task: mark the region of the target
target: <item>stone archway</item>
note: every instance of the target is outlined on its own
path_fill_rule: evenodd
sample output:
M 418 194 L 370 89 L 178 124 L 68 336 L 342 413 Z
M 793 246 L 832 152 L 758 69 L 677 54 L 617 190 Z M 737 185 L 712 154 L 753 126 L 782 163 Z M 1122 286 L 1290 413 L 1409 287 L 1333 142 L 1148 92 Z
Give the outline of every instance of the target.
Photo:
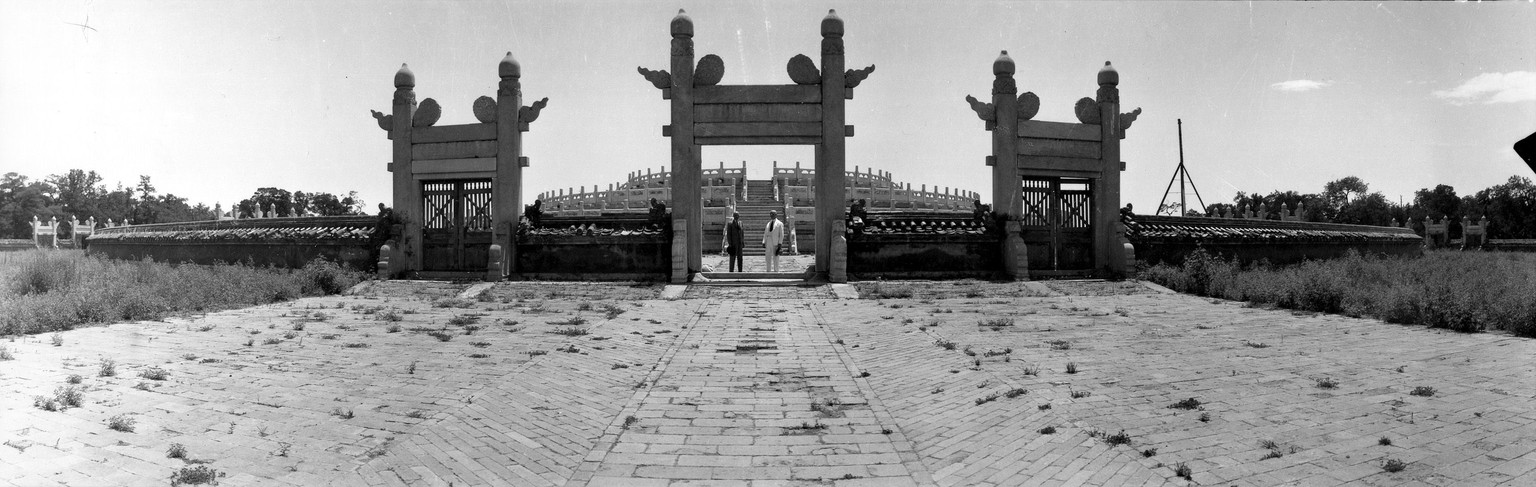
M 852 98 L 852 90 L 875 69 L 844 70 L 843 21 L 832 10 L 822 21 L 821 67 L 804 54 L 793 57 L 786 66 L 793 85 L 718 85 L 724 74 L 723 60 L 712 53 L 694 61 L 693 22 L 681 9 L 671 21 L 671 71 L 638 68 L 639 73 L 654 85 L 671 104 L 671 124 L 663 128 L 663 135 L 671 138 L 674 239 L 680 240 L 673 248 L 687 257 L 673 256 L 672 281 L 682 282 L 701 269 L 703 244 L 702 205 L 700 201 L 701 147 L 707 145 L 815 145 L 816 187 L 816 274 L 834 282 L 846 281 L 846 255 L 839 255 L 833 241 L 841 231 L 846 163 L 845 138 L 853 135 L 853 127 L 845 124 L 845 100 Z

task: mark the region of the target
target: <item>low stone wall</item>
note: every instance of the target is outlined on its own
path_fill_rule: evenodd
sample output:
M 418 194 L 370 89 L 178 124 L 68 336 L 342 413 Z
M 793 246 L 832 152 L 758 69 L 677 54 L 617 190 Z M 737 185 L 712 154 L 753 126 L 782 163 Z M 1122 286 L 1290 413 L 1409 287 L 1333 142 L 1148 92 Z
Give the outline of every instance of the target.
M 670 243 L 662 234 L 619 236 L 542 236 L 526 237 L 517 244 L 516 265 L 517 274 L 524 279 L 570 280 L 665 280 L 672 269 Z
M 1364 254 L 1391 255 L 1420 255 L 1423 250 L 1423 238 L 1407 228 L 1287 221 L 1218 219 L 1212 218 L 1136 215 L 1126 222 L 1126 236 L 1135 247 L 1136 260 L 1149 264 L 1161 263 L 1178 264 L 1198 247 L 1227 259 L 1235 258 L 1244 263 L 1266 260 L 1272 264 L 1283 265 L 1314 259 L 1326 259 L 1340 257 L 1352 250 Z
M 262 266 L 298 268 L 317 258 L 328 259 L 359 270 L 371 272 L 376 267 L 379 247 L 384 239 L 375 237 L 378 218 L 362 216 L 284 218 L 204 221 L 101 228 L 88 238 L 88 253 L 118 259 L 141 259 L 146 257 L 165 262 L 206 264 L 239 262 Z
M 994 278 L 1001 276 L 1003 269 L 1001 259 L 1001 242 L 996 235 L 926 235 L 900 234 L 878 235 L 866 234 L 848 239 L 848 272 L 850 280 L 903 279 Z
M 1490 239 L 1481 249 L 1496 251 L 1529 252 L 1536 252 L 1536 239 Z

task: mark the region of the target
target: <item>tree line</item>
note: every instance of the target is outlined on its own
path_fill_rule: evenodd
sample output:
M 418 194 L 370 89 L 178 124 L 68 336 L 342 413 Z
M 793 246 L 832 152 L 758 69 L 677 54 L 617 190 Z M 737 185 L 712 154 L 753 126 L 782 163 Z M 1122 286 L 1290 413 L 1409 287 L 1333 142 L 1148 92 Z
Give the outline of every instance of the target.
M 126 188 L 120 183 L 110 190 L 103 182 L 103 178 L 94 170 L 72 169 L 63 174 L 50 175 L 40 180 L 34 180 L 15 172 L 9 172 L 0 177 L 0 238 L 30 238 L 33 216 L 45 221 L 56 217 L 61 223 L 75 217 L 83 221 L 93 216 L 100 225 L 109 220 L 134 224 L 166 223 L 217 219 L 231 214 L 217 202 L 212 208 L 202 203 L 191 204 L 187 198 L 168 193 L 160 194 L 148 175 L 140 175 L 138 185 Z M 249 197 L 236 204 L 233 214 L 245 218 L 256 216 L 258 210 L 267 209 L 281 215 L 308 216 L 364 214 L 363 202 L 354 191 L 340 197 L 330 193 L 293 191 L 276 188 L 259 188 Z
M 1322 192 L 1305 194 L 1294 191 L 1274 191 L 1269 194 L 1238 192 L 1231 203 L 1208 204 L 1203 213 L 1193 208 L 1184 213 L 1188 216 L 1215 215 L 1225 211 L 1230 215 L 1240 208 L 1253 211 L 1263 219 L 1280 220 L 1282 206 L 1287 212 L 1302 208 L 1302 219 L 1306 221 L 1381 226 L 1406 222 L 1419 233 L 1423 233 L 1423 219 L 1450 220 L 1450 238 L 1460 238 L 1461 230 L 1460 220 L 1465 217 L 1473 221 L 1486 217 L 1489 222 L 1489 238 L 1536 238 L 1536 187 L 1529 178 L 1512 175 L 1505 183 L 1492 186 L 1471 194 L 1459 195 L 1453 186 L 1443 185 L 1417 190 L 1410 202 L 1393 202 L 1379 192 L 1370 192 L 1368 184 L 1358 177 L 1349 176 L 1325 183 Z M 1179 203 L 1164 204 L 1159 213 L 1178 213 Z

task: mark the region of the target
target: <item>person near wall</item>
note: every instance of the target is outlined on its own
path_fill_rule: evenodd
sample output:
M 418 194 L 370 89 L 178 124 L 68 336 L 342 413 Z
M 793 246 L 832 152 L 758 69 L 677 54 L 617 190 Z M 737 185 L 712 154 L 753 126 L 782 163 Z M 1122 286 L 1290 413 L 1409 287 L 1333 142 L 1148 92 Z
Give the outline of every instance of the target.
M 727 243 L 726 250 L 728 255 L 730 272 L 744 272 L 744 267 L 743 260 L 744 232 L 739 221 L 740 213 L 733 213 L 732 220 L 727 227 Z
M 770 221 L 766 226 L 762 242 L 764 246 L 766 255 L 766 272 L 779 272 L 779 253 L 784 234 L 783 223 L 777 219 L 777 211 L 769 211 L 769 217 Z

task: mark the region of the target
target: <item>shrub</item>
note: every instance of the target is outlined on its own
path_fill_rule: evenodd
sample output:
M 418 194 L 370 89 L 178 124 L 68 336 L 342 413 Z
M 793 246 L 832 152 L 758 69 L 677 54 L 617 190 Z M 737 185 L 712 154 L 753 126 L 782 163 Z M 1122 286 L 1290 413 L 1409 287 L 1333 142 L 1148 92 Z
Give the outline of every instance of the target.
M 78 374 L 71 374 L 66 378 L 66 382 L 70 384 L 79 384 L 83 381 L 83 377 Z
M 7 361 L 14 360 L 15 358 L 11 351 L 5 347 L 0 347 L 0 361 Z
M 186 458 L 186 451 L 185 446 L 179 443 L 172 443 L 167 452 L 167 458 L 173 458 L 182 459 Z
M 1406 463 L 1396 459 L 1387 459 L 1383 465 L 1383 470 L 1390 473 L 1400 472 L 1406 468 Z
M 99 377 L 112 377 L 116 375 L 115 366 L 115 361 L 109 358 L 102 358 L 99 365 L 98 374 Z
M 1435 395 L 1436 391 L 1433 387 L 1421 386 L 1417 386 L 1409 393 L 1410 395 L 1424 397 L 1431 397 Z

